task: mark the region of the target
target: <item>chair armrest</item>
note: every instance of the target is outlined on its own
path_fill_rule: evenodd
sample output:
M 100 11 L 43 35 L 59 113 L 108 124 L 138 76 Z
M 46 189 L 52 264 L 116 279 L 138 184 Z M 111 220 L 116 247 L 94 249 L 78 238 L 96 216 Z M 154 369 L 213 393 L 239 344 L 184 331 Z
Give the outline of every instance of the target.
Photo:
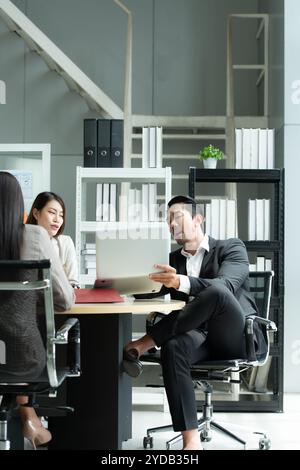
M 250 317 L 247 317 L 246 320 L 245 337 L 246 343 L 247 358 L 249 362 L 254 362 L 258 359 L 256 359 L 256 355 L 254 337 L 254 330 L 253 326 L 255 317 L 254 315 Z
M 153 311 L 154 312 L 150 312 L 147 316 L 147 323 L 150 325 L 154 325 L 158 319 L 160 319 L 164 318 L 167 314 L 165 313 Z
M 245 337 L 246 341 L 246 348 L 248 359 L 248 361 L 253 362 L 257 362 L 257 357 L 254 338 L 255 338 L 254 329 L 254 323 L 262 325 L 265 327 L 266 332 L 273 331 L 277 331 L 276 325 L 273 321 L 254 315 L 249 315 L 246 319 Z
M 277 327 L 275 323 L 272 321 L 268 319 L 263 318 L 255 315 L 249 315 L 246 320 L 247 331 L 248 333 L 248 328 L 252 329 L 252 334 L 253 332 L 253 322 L 256 321 L 256 322 L 266 326 L 266 329 L 269 331 L 277 331 Z M 249 319 L 249 323 L 248 321 Z
M 74 327 L 78 322 L 79 324 L 79 320 L 75 318 L 68 318 L 64 323 L 57 331 L 56 333 L 56 337 L 54 341 L 57 344 L 67 344 L 68 342 L 68 337 L 70 329 Z
M 69 318 L 58 330 L 56 334 L 56 338 L 55 343 L 60 344 L 67 344 L 67 364 L 69 371 L 68 376 L 79 376 L 81 371 L 80 345 L 80 324 L 78 319 L 74 318 Z

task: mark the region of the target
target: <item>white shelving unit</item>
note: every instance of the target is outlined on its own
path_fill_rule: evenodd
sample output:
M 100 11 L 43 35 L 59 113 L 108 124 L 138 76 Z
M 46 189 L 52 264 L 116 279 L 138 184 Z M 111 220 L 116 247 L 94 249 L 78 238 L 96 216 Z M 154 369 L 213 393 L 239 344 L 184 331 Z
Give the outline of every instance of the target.
M 51 159 L 51 145 L 47 143 L 46 144 L 38 143 L 19 143 L 17 144 L 8 143 L 4 144 L 0 144 L 0 171 L 8 171 L 27 172 L 31 174 L 30 182 L 26 188 L 26 193 L 23 192 L 25 205 L 25 209 L 28 213 L 37 194 L 43 191 L 50 191 Z
M 93 220 L 87 220 L 87 187 L 89 183 L 121 183 L 123 187 L 132 183 L 161 183 L 164 185 L 165 205 L 171 198 L 171 191 L 172 173 L 170 167 L 162 168 L 150 168 L 145 169 L 137 168 L 89 168 L 77 167 L 76 196 L 76 248 L 77 260 L 80 271 L 79 280 L 81 285 L 90 285 L 94 283 L 95 277 L 82 273 L 81 252 L 86 241 L 87 234 L 95 234 L 100 225 L 105 223 L 107 227 L 111 224 L 115 227 L 124 226 L 124 222 L 96 222 L 96 213 Z M 150 228 L 152 223 L 157 225 L 158 221 L 154 222 L 140 222 L 141 227 L 146 224 Z M 165 219 L 160 223 L 166 224 Z

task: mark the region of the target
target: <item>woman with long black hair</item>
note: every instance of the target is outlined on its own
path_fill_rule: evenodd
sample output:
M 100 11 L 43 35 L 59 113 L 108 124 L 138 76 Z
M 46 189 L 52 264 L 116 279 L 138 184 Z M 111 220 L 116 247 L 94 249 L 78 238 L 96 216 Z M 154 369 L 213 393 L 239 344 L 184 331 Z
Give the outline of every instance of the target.
M 20 186 L 16 178 L 8 172 L 0 172 L 0 260 L 31 260 L 50 259 L 52 278 L 54 306 L 56 310 L 63 311 L 71 308 L 74 302 L 74 292 L 64 272 L 60 261 L 50 241 L 48 234 L 43 227 L 32 225 L 24 225 L 24 202 Z M 46 361 L 45 349 L 38 324 L 37 310 L 32 308 L 32 292 L 0 292 L 1 309 L 0 314 L 0 325 L 1 337 L 6 343 L 6 364 L 0 365 L 6 373 L 12 373 L 18 382 L 18 370 L 20 379 L 26 380 L 27 374 L 30 378 L 35 374 L 37 378 L 45 367 Z M 31 441 L 34 447 L 48 442 L 51 438 L 51 433 L 44 428 L 34 409 L 27 406 L 20 406 L 23 435 Z M 20 405 L 28 403 L 28 398 L 21 396 L 16 399 Z M 13 337 L 18 331 L 18 344 L 14 342 Z M 1 280 L 11 280 L 5 278 L 6 273 L 1 273 Z
M 61 261 L 63 268 L 70 283 L 74 287 L 79 287 L 77 260 L 74 244 L 70 236 L 63 234 L 66 221 L 66 208 L 63 200 L 57 193 L 47 191 L 38 194 L 33 203 L 26 222 L 28 224 L 39 225 L 45 228 L 49 235 L 51 242 Z

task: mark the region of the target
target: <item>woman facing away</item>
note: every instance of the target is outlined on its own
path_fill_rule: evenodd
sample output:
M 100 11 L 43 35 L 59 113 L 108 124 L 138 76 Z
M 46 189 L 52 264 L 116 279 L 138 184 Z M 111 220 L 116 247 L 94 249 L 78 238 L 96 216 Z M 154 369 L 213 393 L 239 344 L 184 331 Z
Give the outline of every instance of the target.
M 62 235 L 65 226 L 66 216 L 66 211 L 64 202 L 61 197 L 53 192 L 41 192 L 33 202 L 26 224 L 39 225 L 46 229 L 50 237 L 52 243 L 62 263 L 66 275 L 70 283 L 74 287 L 79 287 L 78 274 L 78 269 L 75 249 L 74 244 L 70 236 Z
M 23 219 L 24 211 L 24 203 L 20 185 L 14 176 L 6 172 L 0 172 L 0 260 L 35 260 L 50 259 L 52 277 L 54 308 L 58 311 L 63 311 L 71 308 L 74 303 L 74 291 L 66 276 L 61 264 L 47 233 L 43 227 L 31 225 L 24 225 Z M 5 341 L 7 350 L 6 355 L 6 364 L 0 365 L 5 374 L 11 374 L 16 381 L 23 381 L 33 377 L 39 377 L 46 364 L 46 355 L 42 337 L 38 325 L 37 311 L 32 306 L 33 299 L 37 303 L 38 299 L 32 297 L 32 292 L 13 292 L 9 293 L 2 291 L 0 295 L 1 302 L 0 323 L 1 338 Z M 31 441 L 34 447 L 45 443 L 51 440 L 51 433 L 44 428 L 34 409 L 27 406 L 20 406 L 20 413 L 22 425 L 23 435 Z M 28 398 L 20 395 L 17 399 L 17 403 L 21 405 L 28 403 Z M 16 330 L 18 334 L 18 342 L 16 343 L 14 337 Z M 1 273 L 1 278 L 5 280 L 6 273 Z

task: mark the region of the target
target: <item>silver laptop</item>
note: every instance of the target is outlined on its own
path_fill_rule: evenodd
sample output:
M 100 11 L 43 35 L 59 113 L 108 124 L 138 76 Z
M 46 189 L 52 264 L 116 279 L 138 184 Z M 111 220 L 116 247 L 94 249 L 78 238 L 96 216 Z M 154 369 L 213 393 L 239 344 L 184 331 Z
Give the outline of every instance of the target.
M 154 264 L 169 264 L 170 236 L 166 222 L 160 223 L 148 223 L 132 224 L 126 226 L 104 227 L 96 232 L 96 265 L 97 279 L 95 283 L 96 286 L 109 286 L 115 288 L 122 294 L 154 293 L 160 290 L 161 284 L 153 281 L 147 276 L 151 273 L 159 270 L 154 268 Z

